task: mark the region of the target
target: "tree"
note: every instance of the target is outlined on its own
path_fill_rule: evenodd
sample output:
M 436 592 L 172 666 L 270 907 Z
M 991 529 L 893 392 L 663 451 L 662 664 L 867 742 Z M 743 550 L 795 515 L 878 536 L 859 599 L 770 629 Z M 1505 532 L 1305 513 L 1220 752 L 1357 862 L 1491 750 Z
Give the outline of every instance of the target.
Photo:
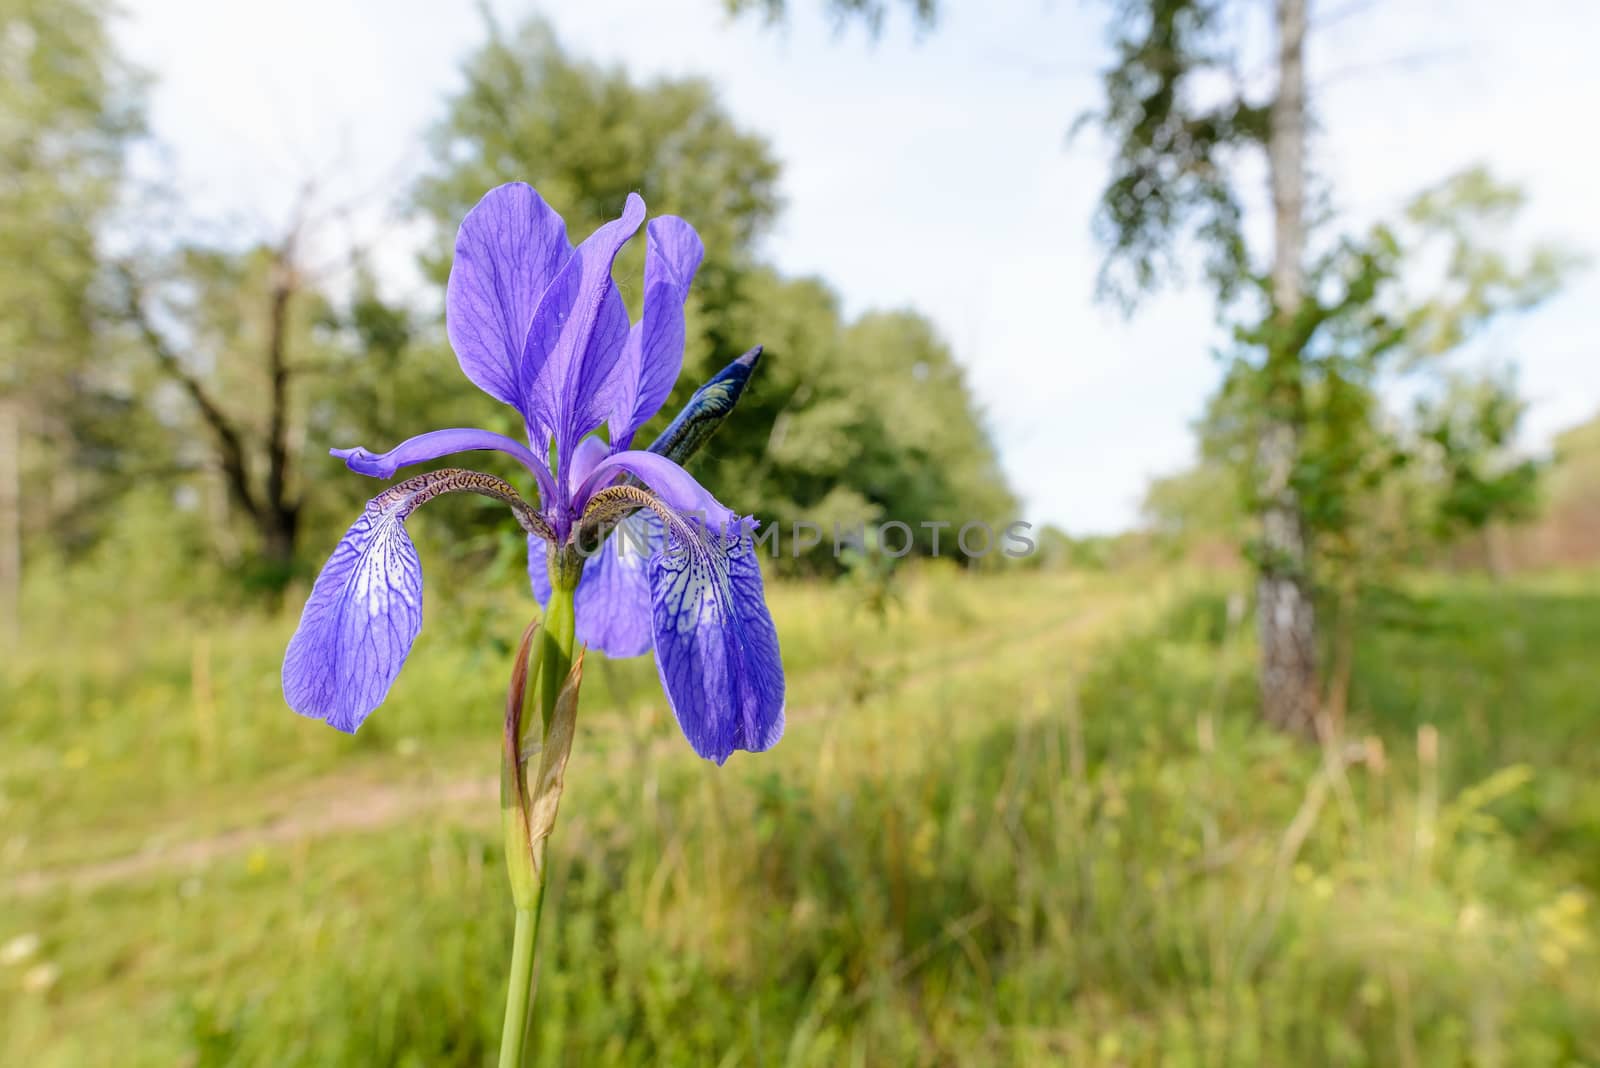
M 1097 292 L 1130 312 L 1152 291 L 1183 279 L 1182 260 L 1197 248 L 1222 321 L 1232 329 L 1228 373 L 1203 425 L 1206 458 L 1199 472 L 1160 488 L 1151 501 L 1157 513 L 1181 505 L 1197 483 L 1231 470 L 1248 476 L 1247 507 L 1257 529 L 1247 548 L 1256 570 L 1262 710 L 1267 721 L 1304 736 L 1316 733 L 1319 704 L 1316 545 L 1331 562 L 1388 558 L 1373 545 L 1372 503 L 1393 488 L 1392 473 L 1411 462 L 1405 445 L 1387 429 L 1376 383 L 1396 365 L 1449 354 L 1498 314 L 1531 306 L 1552 293 L 1571 258 L 1546 246 L 1517 269 L 1493 245 L 1470 240 L 1486 217 L 1514 212 L 1521 196 L 1473 170 L 1417 199 L 1406 220 L 1427 237 L 1450 239 L 1447 276 L 1434 299 L 1408 303 L 1399 291 L 1400 265 L 1417 263 L 1388 228 L 1314 247 L 1307 209 L 1306 133 L 1312 111 L 1306 85 L 1307 0 L 1275 0 L 1272 9 L 1274 87 L 1264 98 L 1247 92 L 1224 28 L 1243 5 L 1225 0 L 1113 0 L 1112 45 L 1116 59 L 1104 76 L 1105 107 L 1080 118 L 1108 134 L 1115 155 L 1094 224 L 1106 251 Z M 1268 179 L 1271 243 L 1265 257 L 1254 256 L 1245 235 L 1245 198 L 1239 183 L 1252 164 L 1264 167 Z M 838 18 L 861 17 L 876 31 L 888 6 L 879 0 L 836 0 L 830 6 Z M 730 9 L 782 16 L 784 0 L 729 0 Z M 1482 496 L 1483 485 L 1467 486 L 1471 462 L 1457 470 L 1458 493 Z M 911 3 L 925 24 L 936 15 L 936 4 Z M 1511 474 L 1505 501 L 1522 491 Z
M 1465 375 L 1453 359 L 1500 316 L 1532 306 L 1552 293 L 1571 258 L 1546 244 L 1517 257 L 1502 248 L 1522 198 L 1474 168 L 1419 195 L 1398 221 L 1380 225 L 1360 238 L 1342 238 L 1328 253 L 1310 259 L 1302 322 L 1308 327 L 1297 360 L 1299 378 L 1295 463 L 1290 477 L 1304 540 L 1305 574 L 1334 623 L 1321 642 L 1334 653 L 1323 709 L 1336 727 L 1351 666 L 1356 601 L 1363 590 L 1384 580 L 1401 564 L 1418 561 L 1461 535 L 1485 532 L 1495 520 L 1525 517 L 1532 507 L 1540 465 L 1516 455 L 1512 442 L 1523 408 L 1510 377 Z M 1238 324 L 1223 383 L 1200 422 L 1201 461 L 1193 471 L 1152 488 L 1152 515 L 1168 528 L 1236 522 L 1231 512 L 1215 517 L 1215 500 L 1203 492 L 1220 473 L 1238 479 L 1244 511 L 1260 514 L 1261 429 L 1278 413 L 1272 403 L 1271 324 Z M 1404 375 L 1426 391 L 1409 418 L 1382 405 L 1383 389 Z M 1248 543 L 1260 566 L 1261 540 Z M 1430 295 L 1415 295 L 1420 281 Z
M 1325 225 L 1314 242 L 1307 211 L 1306 129 L 1311 111 L 1305 80 L 1306 0 L 1274 0 L 1275 86 L 1267 99 L 1253 99 L 1240 85 L 1233 52 L 1221 32 L 1228 0 L 1120 0 L 1113 35 L 1117 61 L 1105 77 L 1106 106 L 1093 118 L 1111 138 L 1115 158 L 1096 224 L 1107 249 L 1101 292 L 1131 308 L 1143 295 L 1178 278 L 1178 252 L 1197 244 L 1205 253 L 1205 274 L 1233 336 L 1225 382 L 1208 415 L 1209 451 L 1249 477 L 1248 501 L 1258 529 L 1249 549 L 1256 571 L 1262 710 L 1269 723 L 1306 736 L 1319 732 L 1318 557 L 1344 599 L 1373 562 L 1390 560 L 1406 536 L 1380 522 L 1398 472 L 1414 464 L 1418 436 L 1393 426 L 1379 399 L 1379 386 L 1394 373 L 1439 365 L 1499 315 L 1533 306 L 1553 293 L 1572 258 L 1551 246 L 1538 246 L 1520 262 L 1503 251 L 1493 232 L 1521 207 L 1522 196 L 1475 168 L 1417 197 L 1402 219 L 1361 236 L 1339 236 Z M 1501 448 L 1517 407 L 1502 390 L 1484 418 L 1497 423 L 1488 441 L 1434 432 L 1452 481 L 1443 506 L 1460 512 L 1469 496 L 1481 507 L 1485 484 L 1468 485 L 1484 451 Z M 1270 194 L 1271 249 L 1257 258 L 1246 240 L 1241 177 L 1251 159 L 1265 166 Z M 1527 492 L 1527 468 L 1495 484 L 1495 512 Z M 1446 267 L 1426 300 L 1409 294 L 1430 261 L 1430 249 Z
M 128 144 L 143 129 L 137 78 L 115 53 L 108 32 L 108 6 L 94 0 L 5 0 L 0 9 L 0 190 L 0 629 L 14 629 L 25 534 L 55 528 L 101 491 L 102 454 L 94 448 L 96 419 L 119 400 L 95 360 L 93 300 L 102 230 L 114 206 Z M 48 491 L 24 502 L 23 487 L 48 487 Z
M 1253 102 L 1238 90 L 1218 102 L 1203 100 L 1194 83 L 1217 72 L 1236 86 L 1231 53 L 1218 38 L 1224 0 L 1121 0 L 1113 36 L 1117 62 L 1105 76 L 1106 108 L 1095 118 L 1113 141 L 1115 156 L 1096 225 L 1108 251 L 1101 291 L 1131 307 L 1140 297 L 1172 279 L 1179 242 L 1194 237 L 1206 251 L 1206 273 L 1224 314 L 1253 280 L 1262 310 L 1247 339 L 1262 351 L 1250 397 L 1260 406 L 1254 457 L 1259 538 L 1255 552 L 1262 708 L 1267 721 L 1298 734 L 1313 734 L 1318 710 L 1317 629 L 1308 562 L 1306 519 L 1296 480 L 1306 423 L 1307 378 L 1304 353 L 1318 324 L 1321 306 L 1307 303 L 1305 0 L 1276 0 L 1276 87 L 1269 100 Z M 1269 178 L 1273 238 L 1266 271 L 1254 273 L 1244 236 L 1235 162 L 1252 151 L 1264 158 Z
M 230 507 L 254 532 L 257 549 L 272 581 L 286 579 L 293 565 L 305 498 L 298 471 L 301 435 L 295 432 L 306 402 L 298 387 L 317 367 L 316 323 L 327 316 L 327 304 L 314 288 L 304 257 L 306 223 L 303 204 L 280 239 L 240 250 L 185 243 L 165 256 L 124 259 L 115 266 L 119 282 L 114 310 L 144 350 L 162 379 L 182 392 L 201 433 L 185 437 L 191 462 L 199 448 L 201 465 L 220 474 Z
M 760 263 L 756 245 L 777 218 L 779 166 L 765 140 L 738 127 L 700 79 L 660 79 L 646 83 L 566 55 L 545 23 L 535 20 L 508 34 L 491 23 L 488 42 L 465 62 L 466 89 L 451 100 L 431 136 L 439 164 L 418 183 L 412 198 L 435 232 L 424 268 L 441 283 L 448 274 L 450 243 L 461 217 L 488 188 L 510 180 L 528 181 L 563 212 L 571 236 L 579 237 L 616 214 L 629 191 L 640 191 L 653 213 L 680 213 L 693 223 L 706 243 L 706 256 L 688 299 L 688 349 L 678 387 L 644 440 L 715 370 L 755 343 L 767 353 L 738 410 L 694 461 L 697 475 L 733 502 L 760 502 L 766 519 L 814 521 L 824 528 L 824 545 L 801 564 L 826 568 L 834 521 L 846 528 L 884 518 L 908 520 L 926 552 L 932 535 L 917 525 L 925 518 L 998 518 L 1013 506 L 986 431 L 953 358 L 928 321 L 912 313 L 869 315 L 853 325 L 842 322 L 837 295 L 817 279 L 787 279 Z M 630 302 L 638 298 L 643 248 L 634 246 L 618 262 L 619 287 Z M 436 349 L 432 359 L 442 366 L 449 358 Z M 522 431 L 505 415 L 507 434 Z
M 922 521 L 951 521 L 939 544 L 947 554 L 960 526 L 969 519 L 1002 525 L 1014 518 L 1015 502 L 961 368 L 931 323 L 913 311 L 867 313 L 851 325 L 840 322 L 836 296 L 816 279 L 786 280 L 766 271 L 752 274 L 734 319 L 767 344 L 774 357 L 763 365 L 764 388 L 741 399 L 744 419 L 721 429 L 701 463 L 709 483 L 742 488 L 790 533 L 795 520 L 816 523 L 825 541 L 802 565 L 808 569 L 834 570 L 831 555 L 835 524 L 842 533 L 863 524 L 898 521 L 910 526 L 913 552 L 933 554 L 937 532 Z M 799 566 L 786 548 L 788 567 Z M 890 534 L 897 550 L 902 535 Z
M 547 23 L 533 18 L 510 32 L 489 20 L 487 41 L 462 65 L 467 88 L 450 99 L 430 135 L 436 165 L 417 182 L 410 200 L 434 233 L 422 267 L 441 286 L 448 275 L 454 235 L 462 217 L 488 189 L 508 181 L 527 181 L 563 213 L 570 235 L 578 239 L 617 214 L 630 191 L 642 194 L 652 213 L 675 213 L 692 219 L 707 249 L 689 298 L 686 371 L 660 417 L 642 431 L 643 441 L 660 428 L 698 383 L 758 340 L 734 331 L 728 317 L 739 302 L 754 262 L 754 247 L 777 217 L 779 165 L 763 138 L 739 129 L 721 108 L 710 85 L 701 79 L 662 79 L 639 85 L 620 69 L 602 67 L 567 55 Z M 619 288 L 638 318 L 644 242 L 636 240 L 618 259 Z M 442 337 L 436 332 L 417 362 L 450 363 Z M 767 386 L 770 374 L 764 369 L 741 404 L 742 414 Z M 742 417 L 719 431 L 722 441 L 741 434 Z M 523 430 L 507 412 L 501 429 L 516 436 Z
M 527 181 L 562 212 L 571 234 L 585 234 L 616 215 L 629 192 L 640 192 L 653 212 L 692 215 L 707 249 L 696 287 L 703 305 L 730 298 L 728 275 L 751 263 L 754 246 L 774 222 L 780 207 L 777 185 L 780 168 L 764 138 L 739 129 L 722 109 L 710 84 L 699 78 L 659 79 L 640 85 L 619 68 L 605 68 L 568 56 L 546 22 L 533 18 L 509 35 L 490 20 L 488 41 L 462 65 L 467 88 L 451 99 L 429 137 L 438 165 L 417 183 L 412 201 L 436 228 L 436 242 L 424 264 L 440 283 L 448 273 L 451 240 L 461 218 L 489 188 L 507 181 Z M 624 266 L 631 272 L 642 262 L 642 252 L 634 248 Z M 623 291 L 636 299 L 636 286 Z
M 1494 523 L 1528 519 L 1535 513 L 1542 464 L 1514 452 L 1516 434 L 1527 406 L 1517 394 L 1510 375 L 1456 376 L 1451 379 L 1440 398 L 1425 398 L 1418 403 L 1417 418 L 1420 440 L 1431 448 L 1433 462 L 1440 468 L 1441 491 L 1434 519 L 1434 532 L 1442 542 L 1473 534 L 1482 540 L 1486 565 L 1498 575 L 1504 568 L 1490 536 Z

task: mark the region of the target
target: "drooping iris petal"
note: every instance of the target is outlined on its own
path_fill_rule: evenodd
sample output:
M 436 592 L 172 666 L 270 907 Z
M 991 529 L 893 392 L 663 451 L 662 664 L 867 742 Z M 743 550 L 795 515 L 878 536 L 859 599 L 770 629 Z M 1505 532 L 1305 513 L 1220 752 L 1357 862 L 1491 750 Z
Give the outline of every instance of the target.
M 490 190 L 466 216 L 458 232 L 446 296 L 447 333 L 462 370 L 470 380 L 492 396 L 519 409 L 527 419 L 520 371 L 526 339 L 537 305 L 548 286 L 573 254 L 562 218 L 526 183 L 510 183 Z
M 623 520 L 606 540 L 597 554 L 586 562 L 575 596 L 576 635 L 579 641 L 614 658 L 634 657 L 648 652 L 652 644 L 651 599 L 648 569 L 650 558 L 665 546 L 661 520 L 648 511 L 637 513 Z
M 599 463 L 581 485 L 574 497 L 574 511 L 581 513 L 590 496 L 611 481 L 620 472 L 631 473 L 647 484 L 670 509 L 713 533 L 724 533 L 740 524 L 736 513 L 722 505 L 683 468 L 674 461 L 650 452 L 634 450 L 614 454 Z
M 622 217 L 604 225 L 580 245 L 551 282 L 535 310 L 523 351 L 520 387 L 529 424 L 555 440 L 561 470 L 566 471 L 578 440 L 604 422 L 610 408 L 608 384 L 630 329 L 625 305 L 610 276 L 614 258 L 644 220 L 645 204 L 636 194 L 630 194 Z
M 612 439 L 621 449 L 630 444 L 633 433 L 663 406 L 682 368 L 685 340 L 684 302 L 705 250 L 693 226 L 680 218 L 665 215 L 648 223 L 643 308 L 641 320 L 632 327 L 615 373 L 616 394 L 609 419 Z
M 671 523 L 666 548 L 650 560 L 653 641 L 659 676 L 680 726 L 697 754 L 720 764 L 735 750 L 762 751 L 777 743 L 784 727 L 784 678 L 775 629 L 767 608 L 753 540 L 746 534 L 730 546 L 720 539 L 699 536 L 690 528 Z
M 374 454 L 362 447 L 330 450 L 331 455 L 343 459 L 350 470 L 377 478 L 390 478 L 402 467 L 430 461 L 461 452 L 488 450 L 499 451 L 510 455 L 535 475 L 547 500 L 552 497 L 553 485 L 546 465 L 525 445 L 504 435 L 472 428 L 457 428 L 435 431 L 411 438 L 385 453 Z
M 389 491 L 372 500 L 335 549 L 315 581 L 298 626 L 288 646 L 282 670 L 282 684 L 287 703 L 302 715 L 323 720 L 341 731 L 354 732 L 386 696 L 422 627 L 422 575 L 419 557 L 403 526 L 412 505 L 412 495 Z

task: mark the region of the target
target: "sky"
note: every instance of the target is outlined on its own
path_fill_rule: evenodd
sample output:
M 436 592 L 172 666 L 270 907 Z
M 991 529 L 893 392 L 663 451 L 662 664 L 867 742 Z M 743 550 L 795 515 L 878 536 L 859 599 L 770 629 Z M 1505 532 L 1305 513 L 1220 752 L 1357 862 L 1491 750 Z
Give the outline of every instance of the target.
M 1149 300 L 1131 320 L 1093 299 L 1100 252 L 1089 229 L 1108 155 L 1093 135 L 1067 140 L 1071 120 L 1099 102 L 1099 73 L 1108 62 L 1104 3 L 1093 0 L 946 0 L 939 25 L 924 33 L 897 16 L 876 41 L 859 26 L 838 30 L 818 0 L 791 0 L 795 15 L 781 28 L 726 17 L 720 0 L 493 0 L 490 7 L 506 26 L 535 13 L 550 21 L 568 51 L 645 76 L 698 74 L 711 80 L 736 121 L 768 138 L 784 167 L 785 212 L 763 251 L 785 273 L 821 275 L 841 293 L 848 313 L 909 306 L 933 318 L 967 371 L 1027 520 L 1083 534 L 1115 531 L 1134 523 L 1147 480 L 1182 468 L 1193 456 L 1192 423 L 1219 377 L 1211 306 L 1197 285 Z M 1552 433 L 1600 411 L 1600 206 L 1594 193 L 1600 153 L 1592 134 L 1600 73 L 1587 48 L 1600 34 L 1600 4 L 1576 0 L 1311 0 L 1310 82 L 1318 117 L 1309 158 L 1350 228 L 1394 215 L 1413 193 L 1470 164 L 1483 163 L 1528 191 L 1527 236 L 1557 239 L 1597 261 L 1552 302 L 1495 330 L 1472 359 L 1515 364 L 1530 406 L 1525 447 L 1546 448 Z M 348 231 L 377 245 L 388 283 L 402 290 L 421 285 L 410 266 L 418 235 L 392 223 L 395 198 L 427 160 L 422 134 L 460 83 L 460 61 L 485 35 L 475 4 L 417 0 L 278 0 L 270 5 L 171 0 L 130 0 L 119 32 L 132 58 L 152 72 L 151 124 L 163 151 L 153 164 L 175 184 L 190 213 L 237 233 L 270 233 L 286 219 L 295 189 L 317 175 L 326 198 L 349 206 Z M 1254 51 L 1265 45 L 1258 20 L 1241 28 Z

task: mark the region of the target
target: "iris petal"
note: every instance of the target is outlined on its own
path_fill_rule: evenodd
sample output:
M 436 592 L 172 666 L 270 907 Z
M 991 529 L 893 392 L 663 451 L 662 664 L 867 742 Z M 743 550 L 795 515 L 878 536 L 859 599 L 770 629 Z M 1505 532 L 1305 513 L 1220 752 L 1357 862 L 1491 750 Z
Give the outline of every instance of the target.
M 490 431 L 468 428 L 457 428 L 435 431 L 411 438 L 385 453 L 375 455 L 362 447 L 330 450 L 331 455 L 341 458 L 351 470 L 376 478 L 390 478 L 402 467 L 430 461 L 461 452 L 492 450 L 510 455 L 535 475 L 546 500 L 553 499 L 553 486 L 548 469 L 529 448 L 514 439 Z
M 738 524 L 738 515 L 721 504 L 679 464 L 658 454 L 637 450 L 614 454 L 597 464 L 574 496 L 574 511 L 580 514 L 590 497 L 622 472 L 630 473 L 648 485 L 670 510 L 697 522 L 704 528 L 720 533 Z
M 681 524 L 669 523 L 667 548 L 649 561 L 653 640 L 659 676 L 682 730 L 697 754 L 720 764 L 735 750 L 762 751 L 775 745 L 783 733 L 785 685 L 776 632 L 766 605 L 756 551 L 748 532 L 730 545 L 721 538 L 704 536 Z
M 575 489 L 592 472 L 595 467 L 609 455 L 609 446 L 597 436 L 591 436 L 583 439 L 576 447 L 568 472 L 569 489 Z
M 586 563 L 575 596 L 576 635 L 581 642 L 614 658 L 636 657 L 649 651 L 652 643 L 650 586 L 648 572 L 649 559 L 663 548 L 664 536 L 660 519 L 647 511 L 625 518 L 607 539 L 597 554 Z
M 563 220 L 529 185 L 512 182 L 490 190 L 466 216 L 458 232 L 446 296 L 447 332 L 462 370 L 470 380 L 492 396 L 521 410 L 525 418 L 520 371 L 526 337 L 541 296 L 572 255 Z
M 630 194 L 622 217 L 604 225 L 580 245 L 552 281 L 537 305 L 523 348 L 520 387 L 529 424 L 554 439 L 561 467 L 565 469 L 579 440 L 603 422 L 610 408 L 610 382 L 629 330 L 627 311 L 610 275 L 615 257 L 644 221 L 645 204 L 636 194 Z
M 282 684 L 287 703 L 300 714 L 323 720 L 341 731 L 352 732 L 383 702 L 421 629 L 422 576 L 419 558 L 403 524 L 412 506 L 412 495 L 389 492 L 374 498 L 336 547 L 317 578 L 286 653 L 282 671 Z
M 681 218 L 663 215 L 648 224 L 643 309 L 640 322 L 632 327 L 616 371 L 616 393 L 610 418 L 611 439 L 625 449 L 635 431 L 663 406 L 682 368 L 686 332 L 684 306 L 692 280 L 704 255 L 704 246 L 692 226 Z

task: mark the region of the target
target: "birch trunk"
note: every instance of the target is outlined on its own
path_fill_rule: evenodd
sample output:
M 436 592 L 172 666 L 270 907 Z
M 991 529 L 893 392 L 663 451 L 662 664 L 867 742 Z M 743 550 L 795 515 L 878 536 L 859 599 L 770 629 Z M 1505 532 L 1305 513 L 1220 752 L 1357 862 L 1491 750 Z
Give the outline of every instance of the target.
M 1268 153 L 1275 224 L 1272 269 L 1272 294 L 1277 327 L 1268 357 L 1268 416 L 1259 444 L 1261 516 L 1263 551 L 1258 580 L 1258 620 L 1261 651 L 1260 684 L 1263 712 L 1268 721 L 1285 730 L 1311 737 L 1316 735 L 1318 714 L 1316 620 L 1308 576 L 1306 532 L 1292 477 L 1299 453 L 1304 404 L 1299 347 L 1292 325 L 1302 303 L 1305 282 L 1304 155 L 1306 124 L 1304 61 L 1307 0 L 1277 0 L 1276 25 L 1279 48 L 1279 86 L 1272 108 Z

